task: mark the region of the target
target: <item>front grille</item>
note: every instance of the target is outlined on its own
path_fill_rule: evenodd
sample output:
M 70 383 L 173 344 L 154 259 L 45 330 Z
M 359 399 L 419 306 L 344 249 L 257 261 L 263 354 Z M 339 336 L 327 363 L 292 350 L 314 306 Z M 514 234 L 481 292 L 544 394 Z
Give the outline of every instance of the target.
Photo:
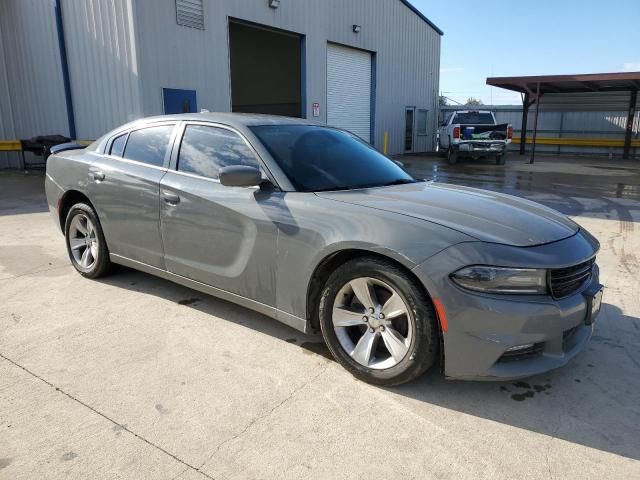
M 564 268 L 550 270 L 549 277 L 549 283 L 551 292 L 554 298 L 561 298 L 566 297 L 576 292 L 591 278 L 595 258 L 576 265 Z
M 524 360 L 537 356 L 541 354 L 544 348 L 544 343 L 537 343 L 532 346 L 527 348 L 513 351 L 507 351 L 499 358 L 498 362 L 510 362 Z

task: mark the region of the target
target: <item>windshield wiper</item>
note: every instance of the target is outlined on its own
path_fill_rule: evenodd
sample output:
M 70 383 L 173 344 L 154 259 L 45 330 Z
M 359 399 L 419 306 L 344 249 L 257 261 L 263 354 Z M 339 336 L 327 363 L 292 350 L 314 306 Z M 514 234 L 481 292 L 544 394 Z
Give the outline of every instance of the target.
M 399 179 L 392 181 L 391 181 L 377 186 L 391 186 L 396 185 L 411 184 L 416 183 L 419 181 L 412 179 Z
M 398 185 L 417 183 L 417 180 L 409 179 L 398 179 L 384 183 L 375 183 L 359 185 L 329 187 L 321 189 L 317 189 L 311 190 L 314 192 L 326 192 L 335 191 L 356 190 L 389 186 Z

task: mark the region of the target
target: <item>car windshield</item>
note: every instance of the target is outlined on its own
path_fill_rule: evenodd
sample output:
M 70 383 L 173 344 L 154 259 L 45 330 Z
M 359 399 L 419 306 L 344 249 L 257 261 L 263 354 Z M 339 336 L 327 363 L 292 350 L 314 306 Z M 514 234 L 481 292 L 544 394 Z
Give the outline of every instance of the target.
M 457 113 L 454 119 L 453 124 L 471 124 L 494 125 L 495 123 L 493 117 L 491 113 L 469 112 L 463 113 Z
M 417 181 L 395 163 L 361 140 L 345 131 L 327 127 L 308 125 L 267 125 L 250 127 L 254 133 L 263 144 L 290 180 L 297 191 L 311 192 L 355 189 L 413 183 Z

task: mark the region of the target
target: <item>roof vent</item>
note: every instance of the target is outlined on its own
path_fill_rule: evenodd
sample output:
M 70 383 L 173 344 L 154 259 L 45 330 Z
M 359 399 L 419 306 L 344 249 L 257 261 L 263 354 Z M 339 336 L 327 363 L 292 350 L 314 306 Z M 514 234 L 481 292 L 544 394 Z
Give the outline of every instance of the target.
M 178 25 L 204 30 L 204 15 L 203 0 L 176 0 L 176 17 Z

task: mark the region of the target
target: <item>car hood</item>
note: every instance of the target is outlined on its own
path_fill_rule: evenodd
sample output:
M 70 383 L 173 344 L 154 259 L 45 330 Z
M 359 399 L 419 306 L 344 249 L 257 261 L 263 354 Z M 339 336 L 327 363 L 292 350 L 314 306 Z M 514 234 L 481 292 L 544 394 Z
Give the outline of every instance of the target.
M 419 182 L 405 185 L 355 190 L 317 193 L 324 198 L 359 205 L 418 218 L 454 229 L 482 241 L 519 246 L 535 246 L 560 240 L 574 235 L 579 229 L 578 225 L 562 214 L 537 203 L 509 195 L 474 188 L 438 183 Z

